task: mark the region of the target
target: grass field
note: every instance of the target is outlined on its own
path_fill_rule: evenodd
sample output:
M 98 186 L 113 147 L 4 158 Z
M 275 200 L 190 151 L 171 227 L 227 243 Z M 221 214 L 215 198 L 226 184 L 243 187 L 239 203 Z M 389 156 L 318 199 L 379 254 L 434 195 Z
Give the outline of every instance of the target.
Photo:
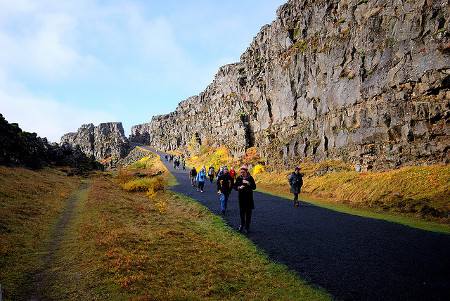
M 65 172 L 54 169 L 47 169 L 40 171 L 34 171 L 23 168 L 9 168 L 0 166 L 0 280 L 4 300 L 25 300 L 30 275 L 44 265 L 43 257 L 46 253 L 51 233 L 56 226 L 58 220 L 70 195 L 79 187 L 81 180 L 74 177 L 67 177 Z
M 152 155 L 115 174 L 99 173 L 86 180 L 76 177 L 68 177 L 64 170 L 48 169 L 33 171 L 27 169 L 0 167 L 0 283 L 2 287 L 3 300 L 27 300 L 34 286 L 32 276 L 44 270 L 45 297 L 59 300 L 224 300 L 330 300 L 330 295 L 309 286 L 283 266 L 273 263 L 248 240 L 228 227 L 221 218 L 212 214 L 197 202 L 164 190 L 165 186 L 175 182 L 156 156 Z M 301 199 L 334 210 L 389 220 L 428 230 L 450 233 L 448 218 L 445 214 L 449 212 L 449 168 L 445 166 L 411 167 L 385 173 L 357 173 L 337 162 L 324 162 L 318 165 L 306 164 L 300 166 L 305 176 Z M 259 190 L 291 198 L 287 182 L 288 172 L 267 172 L 260 168 L 255 176 Z M 227 161 L 227 154 L 222 148 L 217 154 L 209 152 L 197 157 L 193 163 L 209 165 L 208 156 L 215 155 L 215 162 L 237 167 L 239 161 Z M 68 224 L 64 226 L 56 247 L 51 239 L 70 199 L 75 206 Z M 325 175 L 317 175 L 323 168 L 339 170 Z M 83 182 L 90 187 L 86 190 L 79 189 Z M 45 261 L 50 254 L 51 262 Z
M 89 180 L 89 190 L 76 196 L 72 218 L 62 233 L 58 246 L 46 271 L 45 292 L 46 297 L 59 300 L 258 300 L 330 300 L 329 296 L 320 290 L 310 287 L 283 266 L 273 263 L 248 240 L 228 227 L 221 218 L 210 213 L 206 208 L 187 198 L 162 190 L 131 192 L 124 189 L 126 182 L 154 176 L 163 166 L 155 160 L 152 164 L 139 165 L 132 169 L 123 170 L 116 176 L 105 173 L 98 174 Z M 45 170 L 37 172 L 13 168 L 1 168 L 2 194 L 8 201 L 1 204 L 1 235 L 0 282 L 2 286 L 3 300 L 25 300 L 31 286 L 30 275 L 42 268 L 43 256 L 49 252 L 49 240 L 67 200 L 78 188 L 80 180 L 55 170 Z M 172 179 L 164 172 L 160 181 L 166 183 Z

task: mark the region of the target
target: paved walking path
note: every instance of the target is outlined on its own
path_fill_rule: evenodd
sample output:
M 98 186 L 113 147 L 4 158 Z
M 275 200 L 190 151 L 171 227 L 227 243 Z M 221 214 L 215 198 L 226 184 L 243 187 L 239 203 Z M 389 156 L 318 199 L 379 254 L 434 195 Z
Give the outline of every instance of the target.
M 447 300 L 450 295 L 450 235 L 440 234 L 416 229 L 385 221 L 350 215 L 318 207 L 302 202 L 299 207 L 294 207 L 290 200 L 258 192 L 254 193 L 256 208 L 253 212 L 251 232 L 246 236 L 256 245 L 265 251 L 271 259 L 282 263 L 299 274 L 302 278 L 312 284 L 321 286 L 339 300 Z M 164 153 L 159 152 L 163 162 L 177 179 L 179 185 L 172 187 L 173 191 L 191 197 L 210 209 L 214 214 L 221 215 L 219 201 L 216 189 L 216 183 L 205 183 L 204 193 L 199 192 L 191 186 L 188 177 L 189 170 L 174 170 L 172 163 L 164 163 Z M 240 223 L 237 195 L 235 190 L 230 196 L 228 210 L 224 218 L 231 228 L 237 229 Z

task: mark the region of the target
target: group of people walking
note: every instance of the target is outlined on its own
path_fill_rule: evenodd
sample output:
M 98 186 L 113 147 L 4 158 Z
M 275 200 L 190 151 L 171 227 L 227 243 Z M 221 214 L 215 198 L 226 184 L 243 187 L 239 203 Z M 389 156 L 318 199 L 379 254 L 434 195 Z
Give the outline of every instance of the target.
M 178 169 L 183 168 L 181 169 L 185 170 L 185 164 L 184 155 L 180 156 L 168 155 L 166 153 L 165 158 L 165 162 L 173 162 L 173 167 L 174 169 Z M 181 164 L 181 168 L 180 166 Z
M 195 187 L 197 182 L 198 184 L 197 190 L 203 192 L 205 181 L 209 178 L 211 183 L 213 183 L 215 177 L 217 181 L 216 189 L 219 197 L 222 214 L 225 214 L 227 209 L 229 196 L 233 190 L 238 191 L 239 206 L 241 223 L 239 227 L 239 231 L 249 233 L 252 211 L 254 208 L 253 192 L 256 188 L 256 184 L 253 178 L 248 171 L 248 167 L 244 164 L 240 169 L 240 175 L 236 177 L 236 173 L 233 168 L 230 169 L 226 166 L 220 167 L 218 172 L 215 174 L 215 168 L 211 165 L 206 173 L 206 168 L 204 165 L 198 172 L 194 166 L 189 173 L 189 177 L 191 181 L 191 185 Z
M 240 221 L 239 232 L 244 232 L 249 233 L 252 214 L 252 210 L 256 207 L 254 205 L 253 192 L 256 188 L 256 184 L 254 179 L 250 174 L 247 166 L 243 165 L 240 169 L 240 175 L 236 177 L 236 173 L 232 167 L 229 171 L 227 166 L 220 167 L 216 174 L 213 164 L 207 170 L 204 164 L 198 172 L 194 166 L 189 172 L 189 177 L 193 187 L 197 186 L 197 190 L 203 193 L 205 183 L 209 177 L 210 183 L 213 183 L 215 177 L 217 181 L 217 192 L 219 195 L 220 205 L 222 214 L 226 213 L 229 197 L 232 191 L 234 190 L 238 191 L 239 208 L 240 216 Z M 290 185 L 290 192 L 294 194 L 294 205 L 299 206 L 298 196 L 303 184 L 303 175 L 297 166 L 294 171 L 289 177 L 288 181 Z

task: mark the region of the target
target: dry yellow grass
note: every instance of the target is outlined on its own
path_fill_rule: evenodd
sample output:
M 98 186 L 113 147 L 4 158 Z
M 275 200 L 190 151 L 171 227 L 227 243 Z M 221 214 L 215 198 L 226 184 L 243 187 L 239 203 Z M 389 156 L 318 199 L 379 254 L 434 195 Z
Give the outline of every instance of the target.
M 414 213 L 420 217 L 433 218 L 441 218 L 445 223 L 445 216 L 450 210 L 450 167 L 444 166 L 435 166 L 419 167 L 415 166 L 382 173 L 361 173 L 353 171 L 343 171 L 324 175 L 320 177 L 305 176 L 302 191 L 311 198 L 315 197 L 333 203 L 349 204 L 356 207 L 379 208 L 383 210 L 389 210 L 401 213 Z M 256 177 L 258 184 L 266 189 L 285 195 L 289 195 L 289 187 L 287 180 L 289 172 L 282 173 L 270 172 L 272 173 L 258 174 Z
M 47 169 L 39 171 L 34 171 L 23 168 L 8 168 L 0 165 L 0 279 L 4 300 L 24 300 L 26 295 L 25 288 L 29 285 L 27 277 L 43 265 L 43 259 L 50 236 L 54 229 L 67 200 L 80 184 L 80 180 L 74 177 L 67 177 L 65 173 L 55 169 Z
M 221 218 L 210 213 L 206 208 L 191 200 L 166 191 L 156 192 L 150 199 L 145 192 L 131 193 L 122 189 L 109 174 L 100 174 L 91 180 L 90 189 L 84 194 L 77 197 L 72 218 L 60 239 L 59 246 L 49 266 L 51 278 L 47 280 L 46 297 L 56 300 L 158 300 L 164 299 L 215 300 L 268 300 L 273 299 L 295 300 L 299 299 L 316 300 L 330 300 L 328 295 L 310 287 L 285 268 L 271 262 L 245 238 L 228 227 Z M 2 254 L 1 280 L 4 300 L 26 299 L 23 289 L 27 284 L 25 279 L 35 268 L 33 260 L 41 258 L 46 249 L 29 247 L 36 235 L 44 238 L 51 228 L 46 225 L 47 230 L 25 228 L 20 247 L 14 254 Z M 25 170 L 26 177 L 22 178 L 22 172 L 12 173 L 3 183 L 13 179 L 18 182 L 35 179 L 36 186 L 32 191 L 38 191 L 41 186 L 44 193 L 58 195 L 62 190 L 55 193 L 51 190 L 56 187 L 73 187 L 67 193 L 77 187 L 77 179 L 69 178 L 74 183 L 67 185 L 65 176 L 59 175 L 53 180 L 48 179 L 49 173 L 28 175 Z M 22 269 L 10 268 L 11 260 L 22 259 L 17 251 L 30 255 L 29 260 L 22 263 Z M 24 204 L 31 206 L 30 190 L 23 194 Z M 36 215 L 36 223 L 47 222 L 46 216 Z M 61 205 L 49 220 L 56 221 Z M 12 238 L 2 232 L 2 242 Z M 17 212 L 11 212 L 11 217 L 17 218 Z M 12 194 L 13 189 L 2 193 Z M 16 200 L 17 195 L 13 195 L 11 200 Z M 13 277 L 16 272 L 21 277 Z M 9 221 L 5 225 L 10 228 Z
M 62 270 L 58 271 L 63 291 L 58 291 L 52 296 L 58 299 L 73 300 L 87 298 L 94 298 L 104 300 L 115 299 L 152 300 L 159 299 L 220 300 L 285 299 L 303 298 L 315 300 L 328 299 L 327 295 L 308 287 L 299 279 L 284 268 L 271 263 L 247 240 L 227 227 L 222 220 L 197 203 L 188 199 L 169 192 L 159 192 L 151 199 L 144 193 L 131 193 L 123 190 L 111 179 L 100 177 L 93 181 L 90 195 L 80 207 L 78 217 L 73 225 L 74 236 L 65 242 L 64 261 L 73 260 Z M 163 211 L 160 206 L 161 202 L 165 203 Z M 72 283 L 66 283 L 68 279 L 73 279 Z M 81 275 L 89 275 L 88 279 Z

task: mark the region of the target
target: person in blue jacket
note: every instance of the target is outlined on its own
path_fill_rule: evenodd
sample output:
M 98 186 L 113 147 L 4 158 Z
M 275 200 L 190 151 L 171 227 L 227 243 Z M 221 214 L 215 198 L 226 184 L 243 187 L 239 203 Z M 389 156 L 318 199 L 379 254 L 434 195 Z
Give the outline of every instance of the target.
M 204 166 L 203 166 L 199 172 L 198 172 L 197 176 L 198 186 L 197 191 L 199 191 L 203 192 L 204 185 L 207 178 L 206 170 Z

